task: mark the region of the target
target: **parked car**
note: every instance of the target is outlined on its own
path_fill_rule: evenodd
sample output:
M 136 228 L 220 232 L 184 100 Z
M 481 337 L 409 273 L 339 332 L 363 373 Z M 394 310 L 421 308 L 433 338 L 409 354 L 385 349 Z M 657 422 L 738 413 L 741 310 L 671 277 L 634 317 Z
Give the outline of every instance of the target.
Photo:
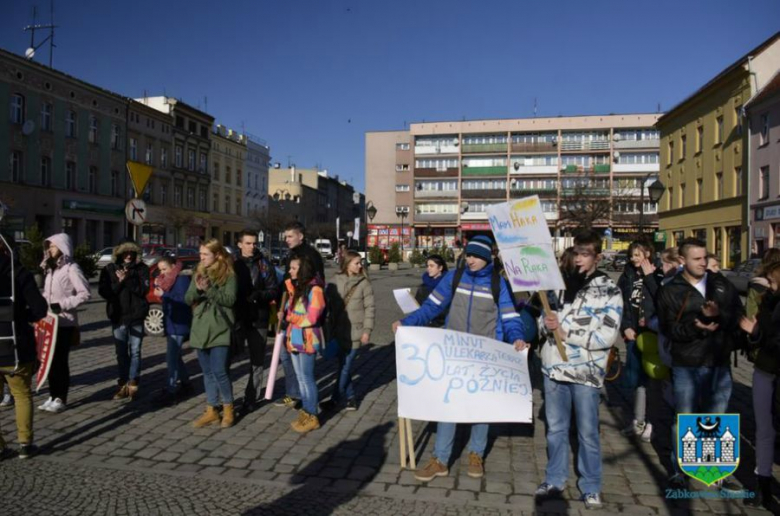
M 761 261 L 760 259 L 750 259 L 741 263 L 730 270 L 722 270 L 723 275 L 727 277 L 735 287 L 738 292 L 743 295 L 747 293 L 749 281 L 755 276 L 757 270 L 760 265 Z
M 611 262 L 608 262 L 605 268 L 608 270 L 621 272 L 624 268 L 628 261 L 628 257 L 627 252 L 622 252 L 614 256 Z
M 164 318 L 162 308 L 162 300 L 154 294 L 154 280 L 159 276 L 160 272 L 156 262 L 149 266 L 150 274 L 150 288 L 147 294 L 146 298 L 150 306 L 148 314 L 144 322 L 145 334 L 152 336 L 160 336 L 164 335 Z M 199 256 L 195 257 L 191 256 L 183 256 L 177 260 L 182 263 L 182 273 L 191 274 L 193 269 L 199 264 Z
M 98 271 L 102 269 L 112 261 L 113 257 L 113 247 L 107 247 L 94 254 L 97 259 L 96 267 L 97 265 Z

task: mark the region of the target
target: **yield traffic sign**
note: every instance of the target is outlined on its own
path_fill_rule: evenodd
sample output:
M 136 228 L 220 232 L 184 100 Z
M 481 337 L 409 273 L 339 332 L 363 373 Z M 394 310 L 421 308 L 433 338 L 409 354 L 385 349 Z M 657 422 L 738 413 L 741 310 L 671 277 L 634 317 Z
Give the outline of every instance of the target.
M 152 167 L 138 162 L 131 161 L 127 161 L 127 168 L 136 193 L 136 197 L 141 197 L 153 171 Z

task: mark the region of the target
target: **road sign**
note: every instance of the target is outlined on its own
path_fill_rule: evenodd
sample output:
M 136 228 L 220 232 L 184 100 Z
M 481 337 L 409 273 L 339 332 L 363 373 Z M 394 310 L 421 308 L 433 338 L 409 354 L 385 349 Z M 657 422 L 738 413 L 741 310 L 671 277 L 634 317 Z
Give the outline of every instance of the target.
M 130 177 L 136 192 L 136 196 L 142 196 L 145 188 L 149 180 L 153 170 L 152 167 L 144 164 L 132 161 L 128 161 L 127 166 Z
M 144 201 L 140 199 L 131 199 L 127 204 L 125 210 L 126 217 L 129 222 L 134 225 L 139 226 L 146 222 L 147 216 L 147 209 Z

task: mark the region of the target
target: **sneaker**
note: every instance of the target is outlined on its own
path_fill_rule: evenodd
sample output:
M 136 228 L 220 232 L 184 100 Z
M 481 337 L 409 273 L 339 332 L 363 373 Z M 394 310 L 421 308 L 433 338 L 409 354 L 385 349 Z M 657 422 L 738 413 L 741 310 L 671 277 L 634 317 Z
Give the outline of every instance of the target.
M 47 401 L 37 407 L 39 411 L 40 410 L 44 411 L 48 411 L 49 407 L 53 401 L 53 398 L 49 397 Z
M 358 409 L 358 405 L 357 401 L 353 398 L 347 401 L 345 410 L 348 411 L 357 411 Z
M 126 384 L 120 384 L 118 391 L 117 391 L 113 397 L 113 401 L 114 399 L 116 401 L 125 399 L 129 397 L 129 392 L 128 388 Z
M 275 406 L 280 407 L 294 408 L 297 404 L 297 400 L 296 400 L 289 396 L 285 396 L 273 403 Z
M 51 413 L 60 413 L 66 410 L 66 404 L 59 398 L 55 398 L 51 403 L 45 410 Z
M 21 459 L 27 459 L 31 457 L 34 453 L 34 446 L 31 444 L 22 444 L 19 449 L 18 456 Z
M 467 471 L 468 476 L 474 478 L 480 478 L 484 476 L 484 472 L 483 459 L 478 454 L 474 452 L 469 452 L 469 463 Z
M 621 435 L 626 437 L 637 436 L 641 436 L 644 431 L 646 426 L 644 422 L 641 423 L 636 420 L 633 420 L 632 423 L 625 428 L 621 430 Z
M 641 441 L 648 443 L 651 442 L 652 436 L 653 427 L 651 423 L 646 423 L 643 431 L 642 432 L 640 437 Z
M 10 394 L 5 394 L 0 402 L 0 407 L 6 407 L 14 405 L 14 399 L 12 395 Z
M 586 509 L 601 509 L 603 506 L 600 495 L 599 493 L 586 493 L 583 497 L 584 504 Z
M 544 482 L 538 486 L 534 493 L 535 498 L 552 498 L 561 497 L 563 493 L 563 488 L 557 487 L 545 482 Z
M 424 468 L 416 470 L 414 475 L 417 480 L 424 482 L 428 482 L 439 476 L 448 476 L 448 468 L 436 458 L 432 457 Z

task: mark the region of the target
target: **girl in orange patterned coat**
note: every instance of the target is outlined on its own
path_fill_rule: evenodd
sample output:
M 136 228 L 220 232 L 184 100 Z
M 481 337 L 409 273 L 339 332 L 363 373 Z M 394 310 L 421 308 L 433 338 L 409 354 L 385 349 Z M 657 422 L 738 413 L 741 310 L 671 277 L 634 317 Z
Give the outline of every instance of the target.
M 290 261 L 289 278 L 285 283 L 288 296 L 283 308 L 287 350 L 290 354 L 301 392 L 302 408 L 296 421 L 291 423 L 292 429 L 301 434 L 320 428 L 318 416 L 318 394 L 314 371 L 316 356 L 324 339 L 321 324 L 321 319 L 325 309 L 325 297 L 321 279 L 316 275 L 314 265 L 306 255 L 294 255 Z

